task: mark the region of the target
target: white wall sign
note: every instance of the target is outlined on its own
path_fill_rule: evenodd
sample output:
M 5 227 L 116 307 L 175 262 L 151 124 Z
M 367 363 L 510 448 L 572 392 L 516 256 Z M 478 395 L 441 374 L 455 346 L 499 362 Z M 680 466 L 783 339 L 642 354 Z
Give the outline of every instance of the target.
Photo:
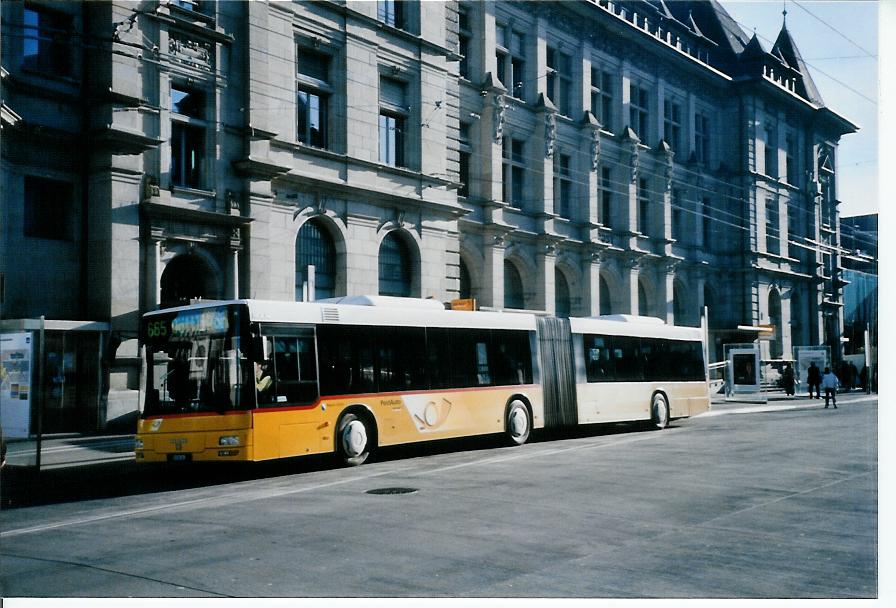
M 0 333 L 0 424 L 2 424 L 4 438 L 25 438 L 29 437 L 31 404 L 34 386 L 32 382 L 32 367 L 33 337 L 31 332 Z

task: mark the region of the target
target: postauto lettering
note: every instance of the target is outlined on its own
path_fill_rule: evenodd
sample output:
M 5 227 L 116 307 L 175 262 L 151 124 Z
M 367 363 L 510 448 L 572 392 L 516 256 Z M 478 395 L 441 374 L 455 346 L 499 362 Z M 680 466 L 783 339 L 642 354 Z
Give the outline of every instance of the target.
M 210 309 L 206 310 L 181 312 L 171 321 L 171 332 L 173 337 L 188 337 L 201 334 L 225 333 L 229 328 L 227 310 L 223 309 Z

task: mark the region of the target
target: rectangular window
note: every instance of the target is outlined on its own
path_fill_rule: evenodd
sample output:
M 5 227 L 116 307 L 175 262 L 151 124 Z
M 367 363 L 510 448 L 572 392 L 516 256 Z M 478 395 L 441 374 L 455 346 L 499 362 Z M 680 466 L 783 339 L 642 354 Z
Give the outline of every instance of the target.
M 187 10 L 194 12 L 202 12 L 204 2 L 201 0 L 171 0 L 170 4 L 177 7 L 182 9 Z
M 460 77 L 470 79 L 469 59 L 468 59 L 472 37 L 472 32 L 470 28 L 470 13 L 468 7 L 462 6 L 459 9 L 458 54 L 462 57 L 460 63 Z
M 406 25 L 406 17 L 405 2 L 402 0 L 378 0 L 378 19 L 384 23 L 400 29 L 404 29 Z
M 630 117 L 629 115 L 630 127 L 637 133 L 643 144 L 647 144 L 646 138 L 648 137 L 648 120 L 649 98 L 647 89 L 641 87 L 634 83 L 630 83 Z
M 708 116 L 698 111 L 695 115 L 695 155 L 696 161 L 700 164 L 709 164 L 710 160 L 709 155 L 709 120 Z
M 791 185 L 798 186 L 799 184 L 799 177 L 797 163 L 797 153 L 796 136 L 792 134 L 786 135 L 786 175 L 787 183 Z
M 263 352 L 270 353 L 269 359 L 261 362 L 256 372 L 257 387 L 263 386 L 261 380 L 266 376 L 270 378 L 263 389 L 259 388 L 258 395 L 259 407 L 274 407 L 315 403 L 318 397 L 317 360 L 315 350 L 314 329 L 290 328 L 280 335 L 266 335 L 262 338 L 266 344 Z
M 644 379 L 645 365 L 640 350 L 640 339 L 635 337 L 590 335 L 585 334 L 583 338 L 583 344 L 587 382 L 640 381 Z
M 638 214 L 638 231 L 645 236 L 649 233 L 649 225 L 650 199 L 648 189 L 648 180 L 645 178 L 639 178 L 638 183 L 638 199 L 639 203 Z
M 664 99 L 664 138 L 677 156 L 681 157 L 681 145 L 682 141 L 681 134 L 681 105 L 670 99 Z
M 532 361 L 529 337 L 528 333 L 523 331 L 503 330 L 491 330 L 491 365 L 495 385 L 511 385 L 530 384 L 532 380 Z
M 673 187 L 671 194 L 671 204 L 672 208 L 671 212 L 672 232 L 672 238 L 678 241 L 682 241 L 684 236 L 683 219 L 683 202 L 681 199 L 681 194 L 679 189 Z
M 471 124 L 461 122 L 459 132 L 459 180 L 461 185 L 458 191 L 458 195 L 464 197 L 469 197 L 470 169 L 472 150 L 470 135 Z
M 71 215 L 73 192 L 71 183 L 32 176 L 26 176 L 24 180 L 24 236 L 57 240 L 71 240 Z
M 380 162 L 393 166 L 406 166 L 405 148 L 406 144 L 406 130 L 408 114 L 408 108 L 406 100 L 406 84 L 393 78 L 381 77 L 380 82 L 379 150 L 379 156 Z
M 765 126 L 765 151 L 764 156 L 765 168 L 764 175 L 775 178 L 779 178 L 778 167 L 778 150 L 776 129 L 772 126 Z
M 596 67 L 592 66 L 591 71 L 591 111 L 605 129 L 612 130 L 612 110 L 613 100 L 611 84 L 611 74 Z
M 548 97 L 561 114 L 568 116 L 571 114 L 571 97 L 572 79 L 571 56 L 549 46 L 547 50 L 546 75 L 547 85 L 546 89 Z
M 554 158 L 554 199 L 555 213 L 566 219 L 573 219 L 572 198 L 572 190 L 571 157 L 568 155 L 555 153 Z
M 708 197 L 703 197 L 701 205 L 701 216 L 700 216 L 702 231 L 701 229 L 703 248 L 708 251 L 712 249 L 711 244 L 712 220 L 712 212 L 710 200 Z
M 25 68 L 59 76 L 67 77 L 72 75 L 72 18 L 66 14 L 27 5 L 23 11 L 23 64 Z
M 778 205 L 778 201 L 776 197 L 770 197 L 766 202 L 766 248 L 768 253 L 780 255 L 780 226 Z
M 496 55 L 498 79 L 514 98 L 524 98 L 525 42 L 524 35 L 513 30 L 509 26 L 498 24 L 496 28 Z
M 612 218 L 612 209 L 613 193 L 611 175 L 611 169 L 608 167 L 601 167 L 601 213 L 600 222 L 606 226 L 611 227 L 613 223 Z
M 327 148 L 328 140 L 328 102 L 332 89 L 329 83 L 329 57 L 325 54 L 299 48 L 297 59 L 297 141 L 319 148 Z
M 524 189 L 524 173 L 525 169 L 524 146 L 523 140 L 509 138 L 505 137 L 502 145 L 503 166 L 502 195 L 504 201 L 517 208 L 522 208 Z
M 198 188 L 203 186 L 203 166 L 206 154 L 206 97 L 205 92 L 173 83 L 171 90 L 171 172 L 171 183 L 175 186 Z

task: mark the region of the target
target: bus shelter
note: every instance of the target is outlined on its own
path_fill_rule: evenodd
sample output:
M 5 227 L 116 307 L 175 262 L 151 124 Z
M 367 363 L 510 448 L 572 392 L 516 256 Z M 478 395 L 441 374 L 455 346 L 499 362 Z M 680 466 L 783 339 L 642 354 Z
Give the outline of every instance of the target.
M 110 325 L 104 322 L 47 320 L 39 319 L 0 320 L 0 423 L 5 442 L 23 444 L 8 452 L 8 465 L 41 467 L 41 438 L 51 435 L 82 434 L 95 432 L 103 426 L 103 376 L 102 355 Z

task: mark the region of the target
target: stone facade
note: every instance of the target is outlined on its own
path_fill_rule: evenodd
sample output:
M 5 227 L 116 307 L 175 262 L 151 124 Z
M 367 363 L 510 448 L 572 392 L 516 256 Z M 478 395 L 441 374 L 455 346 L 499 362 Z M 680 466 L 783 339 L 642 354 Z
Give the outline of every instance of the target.
M 149 310 L 195 298 L 302 299 L 310 287 L 328 295 L 392 293 L 446 300 L 472 296 L 482 307 L 531 309 L 561 314 L 641 313 L 696 327 L 706 306 L 716 359 L 724 342 L 753 340 L 737 326 L 776 325 L 775 339 L 763 342 L 765 358 L 787 357 L 795 345 L 839 343 L 842 324 L 836 177 L 836 141 L 856 127 L 825 106 L 785 27 L 770 52 L 744 34 L 718 4 L 705 2 L 352 2 L 147 1 L 2 3 L 3 317 L 105 321 L 102 424 L 136 407 L 139 315 Z

